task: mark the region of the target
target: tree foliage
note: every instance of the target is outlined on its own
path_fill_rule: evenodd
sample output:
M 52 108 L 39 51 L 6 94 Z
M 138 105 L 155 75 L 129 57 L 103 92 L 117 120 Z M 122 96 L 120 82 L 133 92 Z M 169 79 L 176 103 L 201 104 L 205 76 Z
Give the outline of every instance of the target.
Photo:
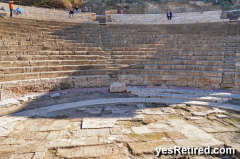
M 80 7 L 83 3 L 82 4 L 82 0 L 19 0 L 23 3 L 27 5 L 42 6 L 50 7 L 59 8 L 69 8 L 73 7 L 77 5 Z

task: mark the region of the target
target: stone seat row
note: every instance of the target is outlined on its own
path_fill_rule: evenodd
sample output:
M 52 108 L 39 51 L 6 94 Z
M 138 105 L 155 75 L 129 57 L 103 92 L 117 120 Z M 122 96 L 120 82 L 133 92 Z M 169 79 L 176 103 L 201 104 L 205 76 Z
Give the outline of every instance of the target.
M 193 70 L 202 71 L 200 70 L 205 71 L 223 71 L 223 67 L 221 66 L 216 66 L 212 65 L 214 66 L 208 65 L 179 65 L 163 64 L 147 64 L 131 65 L 129 63 L 129 66 L 124 66 L 124 69 L 151 69 L 168 70 Z
M 90 69 L 92 70 L 77 70 L 59 71 L 55 71 L 43 72 L 25 73 L 12 74 L 0 75 L 0 82 L 10 81 L 25 80 L 34 79 L 49 78 L 66 77 L 75 76 L 79 76 L 96 75 L 108 75 L 108 70 L 99 70 L 101 69 L 96 70 Z
M 36 51 L 26 50 L 1 50 L 0 53 L 0 55 L 13 55 L 11 56 L 15 55 L 19 56 L 24 55 L 106 55 L 106 53 L 105 52 L 101 50 L 102 51 L 44 51 L 40 50 Z
M 196 61 L 191 61 L 191 63 L 188 61 L 184 62 L 189 65 L 183 64 L 185 63 L 181 61 L 174 61 L 175 63 L 169 61 L 167 62 L 157 61 L 149 62 L 143 61 L 139 61 L 134 63 L 132 59 L 132 62 L 128 61 L 117 61 L 113 64 L 112 65 L 117 65 L 121 66 L 123 64 L 124 68 L 133 69 L 151 69 L 182 70 L 189 70 L 216 71 L 223 71 L 223 66 L 218 63 L 223 63 L 223 61 L 217 63 L 205 61 L 207 63 L 201 62 L 202 66 L 197 64 L 201 63 Z M 98 60 L 91 59 L 71 60 L 65 60 L 67 59 L 61 60 L 38 60 L 26 61 L 28 60 L 20 61 L 0 61 L 0 65 L 2 69 L 9 69 L 14 66 L 14 69 L 27 69 L 27 67 L 35 67 L 40 66 L 38 67 L 58 66 L 75 65 L 75 67 L 84 65 L 88 66 L 96 64 L 101 64 L 110 66 L 111 64 L 107 64 L 107 59 L 102 58 L 104 59 L 96 59 Z M 204 64 L 208 64 L 209 65 L 204 65 Z
M 139 44 L 137 43 L 144 44 L 194 44 L 196 43 L 201 45 L 202 44 L 211 43 L 209 44 L 217 43 L 221 44 L 225 43 L 227 39 L 221 40 L 206 40 L 198 38 L 196 40 L 194 39 L 178 39 L 173 38 L 169 40 L 165 40 L 161 38 L 149 38 L 144 40 L 144 38 L 135 38 L 137 39 L 130 37 L 132 38 L 121 38 L 117 37 L 117 38 L 110 41 L 114 44 L 116 43 L 117 44 L 118 42 L 122 44 L 130 43 Z M 233 41 L 232 43 L 234 43 Z
M 94 45 L 90 43 L 78 43 L 77 41 L 71 42 L 73 41 L 68 42 L 57 40 L 59 41 L 54 41 L 50 40 L 46 41 L 45 38 L 44 41 L 41 41 L 42 39 L 39 40 L 38 43 L 32 41 L 33 39 L 28 40 L 30 41 L 22 41 L 6 40 L 0 40 L 0 45 L 3 46 L 18 46 L 16 45 L 21 46 L 50 46 L 48 45 L 55 46 L 63 46 L 80 47 L 91 47 Z
M 200 79 L 203 81 L 201 82 L 219 84 L 221 81 L 222 74 L 221 72 L 211 71 L 204 71 L 206 72 L 201 71 L 183 70 L 150 70 L 137 70 L 130 69 L 132 70 L 123 70 L 119 72 L 120 74 L 118 75 L 127 75 L 140 77 L 143 76 L 146 78 L 149 78 L 153 76 L 154 80 L 159 80 L 159 82 L 161 82 L 161 78 L 159 77 L 163 77 L 165 76 L 170 78 L 168 80 L 167 78 L 164 80 L 175 81 L 176 81 L 181 77 L 183 81 L 190 82 L 194 79 Z M 0 74 L 0 82 L 9 81 L 21 80 L 34 79 L 45 78 L 66 77 L 72 76 L 93 75 L 108 75 L 108 71 L 111 71 L 111 69 L 99 69 L 93 70 L 95 69 L 87 70 L 61 70 L 55 69 L 53 68 L 51 72 L 51 70 L 47 71 L 43 69 L 45 71 L 39 72 L 27 72 L 23 73 L 7 74 Z M 213 82 L 209 82 L 209 79 L 213 80 L 211 81 Z M 145 85 L 145 83 L 141 83 L 141 85 Z M 127 84 L 132 84 L 128 82 Z M 203 80 L 205 79 L 206 81 Z
M 129 48 L 131 49 L 129 50 L 134 50 L 134 51 L 138 50 L 141 51 L 139 50 L 145 51 L 143 50 L 148 51 L 155 51 L 159 49 L 159 50 L 167 52 L 176 51 L 201 51 L 202 49 L 202 47 L 186 47 L 182 48 L 180 47 L 178 48 L 164 47 L 163 48 L 159 47 L 155 46 L 157 47 L 147 47 L 145 46 L 147 45 L 143 44 L 142 48 L 141 45 L 138 45 L 138 47 L 133 47 L 134 45 L 130 46 L 126 45 L 128 46 L 114 47 L 111 48 L 115 51 L 129 51 L 128 47 Z M 206 46 L 205 51 L 224 51 L 225 49 L 225 47 L 207 47 Z
M 11 47 L 11 46 L 15 47 L 20 46 L 49 46 L 56 47 L 61 46 L 80 47 L 91 47 L 94 45 L 90 43 L 78 43 L 82 41 L 78 40 L 71 41 L 69 38 L 68 42 L 62 41 L 58 41 L 58 42 L 50 40 L 47 41 L 45 38 L 42 38 L 38 41 L 36 41 L 36 38 L 32 38 L 27 41 L 23 41 L 5 40 L 0 40 L 1 47 L 2 46 L 7 46 Z M 206 51 L 209 49 L 218 49 L 215 51 L 219 51 L 220 49 L 224 50 L 226 46 L 226 44 L 222 43 L 218 43 L 200 44 L 142 44 L 142 45 L 138 43 L 137 46 L 154 48 L 163 49 L 170 49 L 175 48 L 179 49 L 180 52 L 182 48 L 183 49 L 188 49 L 192 46 L 194 50 L 196 50 L 203 47 L 207 50 Z M 85 40 L 97 40 L 99 44 L 100 43 L 102 42 L 97 38 L 96 39 L 92 38 L 85 38 L 84 36 Z M 235 45 L 228 45 L 229 46 L 236 47 Z M 128 44 L 128 45 L 132 46 L 130 45 L 136 46 L 133 44 Z
M 150 31 L 154 31 L 159 30 L 159 26 L 164 29 L 176 30 L 177 29 L 181 30 L 192 29 L 205 29 L 205 30 L 209 28 L 213 29 L 214 28 L 227 28 L 228 26 L 229 25 L 225 22 L 219 22 L 217 23 L 206 23 L 188 24 L 174 24 L 176 25 L 168 24 L 163 24 L 165 25 L 157 24 L 151 24 L 151 27 L 148 26 L 150 25 L 132 24 L 121 24 L 117 25 L 113 24 L 114 25 L 108 25 L 108 29 L 110 30 L 121 29 L 134 31 L 133 30 L 143 31 L 145 30 Z M 192 31 L 190 30 L 189 30 L 190 32 Z M 197 24 L 197 28 L 196 26 Z M 219 25 L 216 25 L 217 24 Z
M 26 50 L 26 49 L 34 51 L 34 50 L 38 51 L 39 50 L 58 51 L 88 51 L 86 50 L 91 51 L 89 50 L 95 51 L 99 51 L 103 50 L 99 47 L 78 47 L 62 46 L 27 46 L 21 45 L 23 46 L 19 45 L 9 45 L 5 46 L 0 46 L 0 50 Z
M 10 55 L 8 56 L 2 56 L 0 57 L 0 61 L 21 61 L 30 60 L 28 61 L 35 60 L 74 60 L 87 59 L 92 60 L 105 59 L 108 57 L 97 55 L 33 55 L 35 56 L 28 55 L 24 55 L 14 56 Z
M 202 35 L 200 36 L 204 35 L 221 36 L 223 36 L 227 34 L 227 31 L 226 30 L 210 31 L 206 32 L 208 31 L 199 30 L 199 31 L 194 30 L 194 32 L 190 33 L 192 32 L 186 32 L 188 31 L 184 32 L 178 31 L 173 32 L 172 30 L 167 31 L 163 31 L 159 32 L 158 31 L 150 33 L 146 31 L 141 33 L 137 31 L 131 32 L 124 32 L 124 30 L 122 31 L 113 31 L 115 32 L 107 31 L 112 35 L 114 36 L 112 36 L 113 38 L 120 37 L 126 37 L 128 35 L 132 35 L 134 37 L 138 37 L 149 36 L 149 37 L 153 36 L 157 33 L 162 35 L 177 34 L 191 34 Z
M 91 64 L 89 65 L 64 65 L 46 66 L 42 66 L 24 67 L 10 67 L 0 68 L 0 73 L 1 75 L 8 74 L 15 74 L 26 73 L 43 72 L 60 71 L 69 71 L 74 70 L 72 71 L 85 70 L 102 70 L 107 69 L 107 67 L 106 65 L 98 64 Z
M 150 32 L 149 32 L 146 30 L 141 30 L 143 31 L 135 30 L 131 31 L 125 30 L 124 32 L 124 29 L 118 30 L 112 30 L 114 31 L 108 30 L 109 33 L 114 33 L 115 35 L 113 36 L 125 36 L 131 34 L 134 36 L 142 36 L 140 35 L 149 36 L 153 36 L 157 33 L 161 34 L 163 37 L 163 35 L 172 34 L 193 34 L 204 35 L 208 34 L 212 35 L 217 34 L 223 35 L 227 33 L 226 29 L 224 28 L 217 30 L 211 30 L 197 29 L 192 29 L 191 31 L 185 30 L 181 30 L 177 29 L 175 30 L 171 29 L 167 30 L 168 29 L 164 30 L 161 25 L 159 29 L 161 29 L 162 30 L 158 30 Z
M 66 34 L 60 34 L 62 35 L 58 34 L 58 35 L 53 33 L 45 32 L 38 33 L 32 32 L 35 34 L 29 33 L 14 32 L 10 32 L 0 31 L 0 34 L 3 36 L 8 36 L 25 37 L 38 37 L 53 38 L 51 37 L 59 38 L 63 38 L 67 40 L 75 40 L 87 38 L 91 38 L 95 39 L 99 38 L 99 36 L 95 34 L 78 34 L 76 35 L 75 33 L 75 36 L 71 36 Z
M 117 56 L 123 55 L 121 56 L 130 55 L 140 56 L 145 55 L 161 55 L 178 56 L 222 56 L 224 55 L 224 51 L 206 51 L 202 50 L 196 51 L 185 51 L 187 52 L 181 51 L 168 51 L 158 50 L 156 51 L 114 51 L 113 50 L 112 55 L 119 55 Z
M 176 75 L 161 75 L 153 74 L 149 75 L 143 74 L 121 75 L 119 73 L 118 78 L 119 82 L 125 82 L 126 85 L 147 85 L 151 83 L 154 85 L 161 85 L 163 84 L 172 86 L 191 87 L 198 87 L 209 86 L 213 88 L 218 89 L 220 88 L 221 78 L 221 77 L 202 76 Z
M 169 60 L 212 60 L 210 61 L 217 60 L 224 60 L 224 56 L 193 56 L 195 55 L 189 56 L 179 55 L 175 55 L 169 54 L 171 55 L 123 55 L 125 56 L 121 55 L 112 55 L 111 58 L 114 59 L 138 59 L 136 60 L 140 59 L 153 60 L 151 59 L 160 60 L 166 60 L 164 59 Z
M 98 31 L 92 31 L 90 30 L 86 31 L 82 30 L 82 32 L 76 32 L 79 30 L 72 30 L 68 32 L 69 31 L 59 31 L 60 29 L 43 28 L 37 28 L 39 29 L 34 28 L 30 28 L 26 29 L 24 27 L 16 29 L 12 28 L 11 29 L 7 28 L 7 26 L 3 28 L 0 28 L 0 32 L 11 33 L 23 33 L 32 34 L 30 33 L 39 34 L 47 34 L 59 36 L 65 35 L 72 36 L 78 36 L 86 34 L 89 34 L 89 36 L 93 36 L 98 35 Z M 10 27 L 9 25 L 8 27 Z M 70 27 L 69 29 L 71 29 Z
M 0 61 L 0 67 L 2 68 L 9 67 L 7 68 L 14 67 L 27 67 L 44 66 L 56 66 L 61 65 L 59 66 L 72 65 L 86 65 L 86 66 L 94 64 L 104 64 L 105 66 L 106 60 L 104 59 L 92 60 L 84 59 L 82 60 L 38 60 L 26 61 L 28 60 L 22 61 Z
M 140 60 L 145 60 L 149 61 L 154 60 L 161 60 L 159 61 L 166 60 L 180 60 L 191 61 L 195 61 L 199 60 L 200 61 L 222 61 L 224 60 L 224 56 L 184 56 L 178 55 L 180 56 L 170 55 L 124 55 L 126 56 L 118 55 L 113 55 L 112 54 L 111 59 L 116 60 L 135 60 L 133 59 Z M 60 55 L 18 55 L 16 56 L 12 55 L 2 56 L 0 57 L 0 61 L 4 61 L 5 60 L 10 61 L 14 61 L 33 60 L 48 60 L 46 59 L 53 60 L 69 60 L 76 59 L 74 60 L 81 59 L 99 59 L 103 56 L 97 55 L 73 55 L 71 51 L 69 53 L 71 54 L 68 54 L 68 51 L 64 53 L 66 54 Z
M 192 76 L 210 77 L 222 77 L 222 71 L 211 71 L 193 70 L 180 70 L 174 69 L 176 70 L 160 69 L 123 69 L 121 71 L 123 75 L 156 75 L 175 75 Z
M 207 57 L 208 56 L 213 57 L 217 56 L 216 57 L 222 56 L 224 55 L 224 51 L 210 51 L 206 52 L 202 50 L 202 51 L 180 52 L 176 51 L 163 51 L 159 50 L 157 51 L 114 51 L 112 52 L 111 50 L 111 55 L 116 56 L 114 55 L 123 56 L 127 55 L 136 56 L 148 56 L 146 55 L 155 56 L 161 56 L 159 55 L 166 56 L 184 56 L 182 57 L 189 56 L 203 56 Z M 101 50 L 99 51 L 44 51 L 40 50 L 36 51 L 26 50 L 1 50 L 0 53 L 0 55 L 19 55 L 17 56 L 24 55 L 106 55 L 106 52 Z M 239 57 L 240 55 L 240 54 L 238 55 Z
M 114 59 L 114 62 L 117 64 L 154 64 L 152 65 L 156 64 L 169 65 L 169 64 L 176 65 L 202 65 L 206 66 L 204 65 L 213 66 L 223 66 L 224 61 L 216 61 L 218 60 L 212 61 L 208 60 L 204 61 L 194 60 L 142 60 L 128 59 L 122 60 Z

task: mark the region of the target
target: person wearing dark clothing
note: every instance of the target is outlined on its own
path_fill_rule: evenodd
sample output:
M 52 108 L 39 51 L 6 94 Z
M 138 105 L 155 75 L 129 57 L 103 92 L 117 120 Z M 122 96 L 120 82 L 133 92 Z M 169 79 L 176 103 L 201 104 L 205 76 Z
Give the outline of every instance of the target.
M 171 14 L 170 10 L 168 10 L 167 15 L 168 20 L 171 20 L 172 16 L 172 12 Z
M 83 12 L 88 12 L 88 10 L 86 6 L 83 8 Z
M 77 5 L 74 10 L 74 11 L 79 13 L 79 9 Z
M 121 14 L 121 7 L 118 3 L 117 10 L 117 14 Z
M 69 13 L 70 19 L 72 17 L 74 20 L 74 12 L 72 7 Z

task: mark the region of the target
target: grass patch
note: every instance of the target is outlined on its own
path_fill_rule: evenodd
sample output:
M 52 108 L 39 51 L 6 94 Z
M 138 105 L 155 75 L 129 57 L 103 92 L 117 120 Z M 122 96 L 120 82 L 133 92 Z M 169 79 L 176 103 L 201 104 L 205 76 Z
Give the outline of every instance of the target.
M 228 120 L 234 122 L 238 122 L 236 123 L 240 122 L 240 118 L 232 117 L 233 118 L 229 118 Z

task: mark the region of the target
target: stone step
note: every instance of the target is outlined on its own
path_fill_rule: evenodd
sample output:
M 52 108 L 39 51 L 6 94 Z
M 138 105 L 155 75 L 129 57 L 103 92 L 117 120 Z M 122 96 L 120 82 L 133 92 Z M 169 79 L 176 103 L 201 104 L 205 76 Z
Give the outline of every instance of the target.
M 222 72 L 218 71 L 204 71 L 194 70 L 196 71 L 188 70 L 179 70 L 157 69 L 146 69 L 148 70 L 142 69 L 123 69 L 121 70 L 122 74 L 127 75 L 160 75 L 171 76 L 176 80 L 174 76 L 184 76 L 184 79 L 186 75 L 187 76 L 186 79 L 190 80 L 194 79 L 191 77 L 196 76 L 201 76 L 221 78 L 222 74 Z
M 44 66 L 46 67 L 51 66 L 71 65 L 85 65 L 100 64 L 107 64 L 107 60 L 101 59 L 97 59 L 99 60 L 42 60 L 36 61 L 38 60 L 28 61 L 0 61 L 0 67 L 2 68 L 9 67 L 23 67 L 21 68 L 27 67 Z
M 102 70 L 107 69 L 107 66 L 102 64 L 92 64 L 88 65 L 65 65 L 47 66 L 41 66 L 23 67 L 8 67 L 2 68 L 0 69 L 1 73 L 1 75 L 20 73 L 27 73 L 32 72 L 30 73 L 39 72 L 63 71 L 75 70 L 73 71 L 80 70 L 96 70 L 100 69 Z
M 212 66 L 223 66 L 223 61 L 214 61 L 206 60 L 202 61 L 194 60 L 166 60 L 168 59 L 160 60 L 151 60 L 137 59 L 139 60 L 133 59 L 114 59 L 116 64 L 153 64 L 170 65 L 195 65 Z
M 98 55 L 49 55 L 37 55 L 33 56 L 29 55 L 20 55 L 18 56 L 2 56 L 0 57 L 0 61 L 23 61 L 27 60 L 28 61 L 48 60 L 80 60 L 84 59 L 93 60 L 102 59 L 106 59 L 109 57 Z
M 235 78 L 235 76 L 223 75 L 222 76 L 223 79 L 234 80 Z
M 226 88 L 234 88 L 235 86 L 235 84 L 225 83 L 221 83 L 221 87 Z
M 233 100 L 238 100 L 240 99 L 240 95 L 239 94 L 235 94 L 223 92 L 219 92 L 205 91 L 193 90 L 175 89 L 169 89 L 151 88 L 142 88 L 130 87 L 126 87 L 126 91 L 132 94 L 140 93 L 144 93 L 146 94 L 151 93 L 158 94 L 161 96 L 162 93 L 166 94 L 162 96 L 168 97 L 167 96 L 171 97 L 173 95 L 178 96 L 176 95 L 181 95 L 182 98 L 186 98 L 183 96 L 191 96 L 192 94 L 193 98 L 195 96 L 206 97 L 211 97 L 226 98 L 230 100 L 235 99 Z
M 234 84 L 234 80 L 230 79 L 227 79 L 223 78 L 222 81 L 223 84 Z
M 236 69 L 224 68 L 223 67 L 223 71 L 226 72 L 234 72 L 235 70 Z
M 64 77 L 75 76 L 92 75 L 108 75 L 108 70 L 96 70 L 90 69 L 92 70 L 79 70 L 61 71 L 44 72 L 28 73 L 19 73 L 15 74 L 1 75 L 0 73 L 0 82 L 12 81 L 23 80 L 37 79 L 44 78 L 49 78 Z

